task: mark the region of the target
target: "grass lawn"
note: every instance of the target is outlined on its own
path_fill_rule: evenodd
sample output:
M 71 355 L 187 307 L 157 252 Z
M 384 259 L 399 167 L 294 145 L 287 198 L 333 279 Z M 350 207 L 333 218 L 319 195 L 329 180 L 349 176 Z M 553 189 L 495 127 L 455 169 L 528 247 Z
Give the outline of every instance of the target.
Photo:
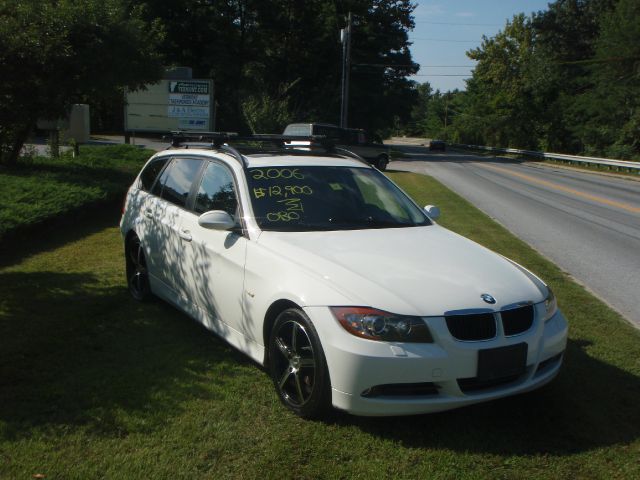
M 122 249 L 116 226 L 118 212 L 110 212 L 47 239 L 36 239 L 0 256 L 0 478 L 29 478 L 38 473 L 53 478 L 243 478 L 363 478 L 473 479 L 478 478 L 640 478 L 640 333 L 553 265 L 455 194 L 428 177 L 407 173 L 389 174 L 423 205 L 431 202 L 443 208 L 442 224 L 524 264 L 551 283 L 570 322 L 570 339 L 564 368 L 557 380 L 537 392 L 439 414 L 392 418 L 360 418 L 336 412 L 325 421 L 304 421 L 288 413 L 278 402 L 267 373 L 170 306 L 158 301 L 142 305 L 131 300 L 125 289 Z
M 14 168 L 9 169 L 0 167 L 0 241 L 7 235 L 61 215 L 70 215 L 76 212 L 80 212 L 89 205 L 121 198 L 134 177 L 153 152 L 128 145 L 116 146 L 81 146 L 81 156 L 73 158 L 69 152 L 54 160 L 44 157 L 30 157 Z

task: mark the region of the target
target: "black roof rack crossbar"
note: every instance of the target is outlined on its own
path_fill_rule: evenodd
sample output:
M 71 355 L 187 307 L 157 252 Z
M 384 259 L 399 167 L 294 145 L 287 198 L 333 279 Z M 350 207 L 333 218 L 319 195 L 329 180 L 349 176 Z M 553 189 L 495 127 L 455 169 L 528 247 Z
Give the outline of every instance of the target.
M 273 134 L 258 134 L 242 136 L 232 132 L 175 131 L 170 132 L 171 147 L 190 147 L 211 148 L 231 154 L 246 168 L 248 164 L 246 159 L 239 151 L 240 145 L 250 146 L 254 144 L 271 144 L 279 150 L 294 150 L 301 147 L 322 148 L 328 153 L 335 153 L 348 156 L 363 162 L 368 165 L 368 162 L 355 153 L 343 148 L 336 147 L 334 141 L 323 135 L 300 136 Z M 306 145 L 291 145 L 286 142 L 310 142 Z
M 243 136 L 233 132 L 213 132 L 191 131 L 170 131 L 171 144 L 175 147 L 180 146 L 187 142 L 194 142 L 211 143 L 213 146 L 218 147 L 226 143 L 270 143 L 284 147 L 286 142 L 301 141 L 309 141 L 327 148 L 333 148 L 333 141 L 322 135 L 301 136 L 273 134 L 256 134 Z
M 208 143 L 216 147 L 228 142 L 230 138 L 237 137 L 237 133 L 231 132 L 213 132 L 191 131 L 172 131 L 170 133 L 171 147 L 178 147 L 190 142 Z

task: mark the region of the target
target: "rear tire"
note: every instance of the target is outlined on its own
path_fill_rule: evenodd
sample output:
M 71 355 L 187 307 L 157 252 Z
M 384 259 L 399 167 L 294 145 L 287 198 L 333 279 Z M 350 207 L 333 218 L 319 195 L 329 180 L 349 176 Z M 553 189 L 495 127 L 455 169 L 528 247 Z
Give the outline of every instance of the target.
M 283 404 L 297 415 L 304 418 L 318 418 L 327 410 L 330 404 L 330 381 L 324 353 L 316 331 L 312 323 L 303 311 L 297 308 L 290 308 L 279 314 L 274 323 L 268 344 L 269 362 L 269 371 L 276 390 Z
M 146 260 L 143 247 L 138 236 L 133 234 L 127 239 L 125 249 L 126 271 L 127 283 L 129 291 L 133 298 L 138 301 L 148 301 L 152 296 L 150 287 Z
M 385 171 L 389 162 L 389 161 L 388 157 L 384 155 L 380 155 L 377 159 L 376 163 L 376 167 L 381 171 Z

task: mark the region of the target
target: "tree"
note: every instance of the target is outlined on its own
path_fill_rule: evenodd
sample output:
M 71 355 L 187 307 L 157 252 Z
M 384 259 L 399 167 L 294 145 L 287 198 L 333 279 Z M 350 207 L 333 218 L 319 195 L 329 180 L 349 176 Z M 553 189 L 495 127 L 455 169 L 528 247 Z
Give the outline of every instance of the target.
M 338 123 L 340 108 L 341 51 L 339 32 L 345 25 L 348 12 L 353 13 L 352 63 L 349 118 L 350 126 L 380 130 L 391 126 L 394 116 L 408 118 L 415 97 L 411 82 L 405 78 L 419 68 L 411 59 L 407 31 L 413 27 L 413 6 L 409 0 L 349 0 L 343 1 L 309 0 L 224 0 L 215 2 L 196 0 L 146 0 L 148 20 L 157 18 L 166 25 L 167 35 L 161 49 L 171 63 L 192 66 L 196 76 L 214 79 L 218 106 L 217 129 L 239 131 L 267 128 L 282 131 L 287 121 L 317 121 Z
M 0 7 L 0 68 L 2 72 L 0 83 L 0 163 L 15 164 L 26 139 L 39 119 L 55 119 L 64 117 L 72 104 L 87 99 L 101 98 L 118 87 L 138 88 L 162 77 L 162 60 L 155 49 L 162 36 L 162 31 L 158 23 L 148 23 L 142 20 L 142 11 L 140 7 L 129 8 L 120 0 L 49 0 L 37 2 L 16 0 L 5 0 Z
M 601 21 L 613 7 L 617 0 L 558 0 L 548 5 L 548 10 L 535 14 L 531 20 L 536 36 L 536 58 L 543 67 L 541 74 L 548 86 L 543 103 L 546 107 L 544 121 L 545 123 L 542 142 L 543 146 L 555 151 L 565 151 L 575 153 L 583 151 L 591 138 L 584 128 L 591 114 L 589 106 L 584 102 L 584 96 L 593 86 L 590 64 L 595 52 Z
M 640 155 L 640 3 L 634 0 L 620 0 L 615 9 L 602 17 L 601 32 L 596 43 L 594 60 L 588 64 L 594 86 L 583 98 L 583 107 L 589 116 L 584 128 L 587 145 L 592 153 L 603 154 L 617 158 L 630 158 Z
M 531 80 L 537 78 L 537 72 L 532 72 L 534 61 L 535 34 L 529 18 L 522 13 L 506 23 L 505 29 L 492 38 L 484 38 L 481 47 L 468 51 L 467 55 L 478 62 L 472 80 L 468 82 L 468 95 L 473 97 L 468 104 L 474 108 L 466 114 L 484 117 L 483 137 L 488 144 L 524 148 L 537 147 L 537 137 L 536 132 L 539 128 L 539 116 L 541 108 L 536 92 L 537 86 Z

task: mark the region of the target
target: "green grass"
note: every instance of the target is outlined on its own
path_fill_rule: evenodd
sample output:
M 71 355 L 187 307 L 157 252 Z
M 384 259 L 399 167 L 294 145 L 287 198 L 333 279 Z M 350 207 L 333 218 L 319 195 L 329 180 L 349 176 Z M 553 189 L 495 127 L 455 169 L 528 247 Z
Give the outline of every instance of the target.
M 81 156 L 74 159 L 69 152 L 54 160 L 43 157 L 30 157 L 13 169 L 0 169 L 0 239 L 17 231 L 49 220 L 53 218 L 80 212 L 89 205 L 115 199 L 122 196 L 133 178 L 153 152 L 126 145 L 117 146 L 81 146 Z
M 570 338 L 564 369 L 551 385 L 533 393 L 438 414 L 395 418 L 359 418 L 336 412 L 325 421 L 304 421 L 288 413 L 278 401 L 266 372 L 168 305 L 158 301 L 142 305 L 130 300 L 125 290 L 121 242 L 116 228 L 117 212 L 109 213 L 46 240 L 36 239 L 0 256 L 0 472 L 0 478 L 29 478 L 39 472 L 50 478 L 212 478 L 312 478 L 427 478 L 431 479 L 488 478 L 640 478 L 640 333 L 557 268 L 456 195 L 428 177 L 407 173 L 389 174 L 422 204 L 436 204 L 444 211 L 441 223 L 523 263 L 551 283 L 570 322 Z

